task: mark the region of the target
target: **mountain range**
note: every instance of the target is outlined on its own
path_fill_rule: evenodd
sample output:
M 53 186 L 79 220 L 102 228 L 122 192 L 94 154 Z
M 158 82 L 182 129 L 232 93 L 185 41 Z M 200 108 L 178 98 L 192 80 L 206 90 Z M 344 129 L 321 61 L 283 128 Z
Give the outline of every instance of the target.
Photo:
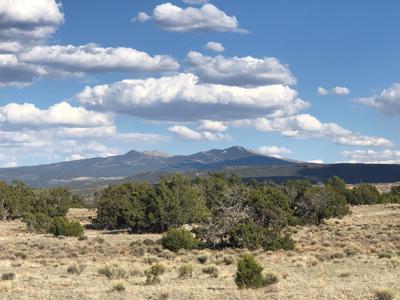
M 43 165 L 0 169 L 0 180 L 9 182 L 13 180 L 21 180 L 34 187 L 46 187 L 56 185 L 70 186 L 77 189 L 101 186 L 115 182 L 121 182 L 127 180 L 157 182 L 162 175 L 175 172 L 181 172 L 193 177 L 205 175 L 209 172 L 223 172 L 237 175 L 246 180 L 254 179 L 263 180 L 271 180 L 279 182 L 289 179 L 302 178 L 310 179 L 314 182 L 325 181 L 332 175 L 337 175 L 349 183 L 372 182 L 400 182 L 400 165 L 368 164 L 318 164 L 303 162 L 263 155 L 241 147 L 236 146 L 221 150 L 214 149 L 189 155 L 182 155 L 170 156 L 157 151 L 145 152 L 131 151 L 122 155 L 84 159 Z

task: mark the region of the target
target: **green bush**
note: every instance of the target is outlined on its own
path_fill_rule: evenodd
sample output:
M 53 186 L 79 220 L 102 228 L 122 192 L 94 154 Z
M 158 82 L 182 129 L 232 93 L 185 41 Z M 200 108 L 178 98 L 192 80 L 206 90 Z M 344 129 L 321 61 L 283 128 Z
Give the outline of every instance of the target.
M 75 237 L 83 235 L 84 231 L 83 227 L 78 223 L 80 222 L 72 222 L 67 219 L 64 217 L 56 217 L 52 219 L 52 220 L 49 227 L 48 232 L 51 233 L 56 236 L 75 236 Z
M 327 187 L 310 187 L 304 191 L 302 197 L 298 198 L 296 203 L 294 212 L 300 224 L 320 224 L 324 219 L 337 217 L 340 218 L 350 213 L 350 209 L 345 196 L 337 192 L 337 190 L 330 185 L 325 186 Z
M 252 250 L 260 248 L 264 237 L 264 228 L 261 227 L 251 222 L 249 223 L 244 223 L 236 224 L 233 228 L 229 235 L 231 236 L 229 241 L 232 247 L 239 248 L 246 248 Z
M 374 204 L 379 204 L 383 202 L 383 198 L 381 194 L 379 192 L 376 187 L 370 184 L 361 184 L 361 185 L 354 187 L 351 191 L 348 196 L 348 202 L 353 205 Z
M 264 238 L 262 243 L 262 247 L 266 250 L 276 251 L 281 249 L 286 251 L 290 250 L 294 250 L 295 246 L 295 242 L 291 238 L 290 234 L 286 233 L 283 233 L 281 229 L 279 228 L 270 228 L 265 230 Z
M 265 283 L 262 274 L 263 268 L 256 260 L 253 256 L 249 255 L 244 255 L 242 259 L 239 260 L 237 266 L 237 270 L 235 278 L 235 282 L 237 286 L 241 289 L 246 288 L 259 288 L 263 287 Z
M 266 250 L 277 250 L 281 249 L 286 250 L 294 250 L 294 242 L 291 238 L 289 234 L 284 234 L 281 228 L 277 227 L 273 228 L 265 228 L 257 225 L 253 223 L 246 223 L 244 224 L 237 224 L 232 231 L 230 235 L 230 242 L 231 246 L 238 248 L 246 248 L 252 250 L 262 247 Z
M 43 213 L 35 213 L 37 214 L 28 213 L 28 214 L 24 216 L 23 220 L 25 223 L 28 231 L 33 231 L 42 233 L 47 232 L 51 223 L 51 218 L 45 214 Z
M 189 177 L 178 174 L 167 177 L 161 177 L 159 185 L 155 186 L 145 183 L 133 183 L 129 182 L 121 184 L 111 185 L 104 189 L 96 201 L 97 217 L 94 223 L 101 228 L 114 229 L 128 229 L 132 232 L 162 232 L 171 227 L 178 227 L 185 224 L 194 223 L 201 221 L 205 218 L 208 212 L 204 201 L 204 197 L 200 189 L 193 185 Z
M 167 232 L 162 235 L 161 242 L 162 246 L 167 249 L 176 252 L 181 249 L 189 250 L 193 249 L 197 247 L 197 242 L 195 238 L 193 237 L 192 233 L 184 229 L 171 228 Z

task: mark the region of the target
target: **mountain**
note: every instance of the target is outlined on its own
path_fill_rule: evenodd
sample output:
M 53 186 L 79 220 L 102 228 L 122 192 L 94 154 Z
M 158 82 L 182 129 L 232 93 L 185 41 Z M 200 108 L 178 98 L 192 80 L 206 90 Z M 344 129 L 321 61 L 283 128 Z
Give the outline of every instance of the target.
M 126 154 L 102 158 L 101 157 L 56 163 L 44 165 L 0 169 L 0 180 L 6 181 L 21 180 L 35 187 L 45 187 L 51 185 L 71 185 L 75 186 L 91 184 L 95 182 L 100 183 L 118 181 L 122 180 L 127 177 L 137 176 L 141 174 L 152 172 L 186 172 L 196 170 L 214 170 L 226 166 L 283 165 L 292 164 L 289 161 L 272 157 L 260 155 L 241 147 L 232 147 L 224 150 L 212 150 L 188 155 L 168 156 L 157 151 L 147 152 L 130 151 Z
M 13 180 L 21 180 L 34 187 L 45 187 L 55 185 L 63 185 L 78 189 L 94 188 L 114 182 L 120 182 L 126 180 L 131 180 L 157 182 L 162 175 L 173 172 L 183 172 L 192 177 L 205 175 L 209 172 L 223 172 L 240 176 L 245 180 L 255 179 L 260 180 L 271 180 L 279 182 L 289 179 L 306 178 L 315 182 L 327 180 L 330 176 L 337 175 L 343 178 L 347 183 L 372 182 L 400 182 L 400 165 L 356 164 L 316 164 L 293 161 L 259 154 L 241 147 L 237 146 L 220 150 L 216 149 L 200 152 L 190 155 L 181 155 L 171 156 L 157 151 L 145 152 L 131 151 L 122 155 L 85 159 L 42 165 L 0 169 L 0 180 L 9 182 Z

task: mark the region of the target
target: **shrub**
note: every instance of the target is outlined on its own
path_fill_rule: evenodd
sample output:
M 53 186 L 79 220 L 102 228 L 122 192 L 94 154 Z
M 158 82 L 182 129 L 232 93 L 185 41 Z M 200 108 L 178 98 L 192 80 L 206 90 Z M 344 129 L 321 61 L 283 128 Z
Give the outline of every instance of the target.
M 123 283 L 121 282 L 114 284 L 112 290 L 118 292 L 122 292 L 126 290 L 126 289 Z
M 74 274 L 79 275 L 84 271 L 86 267 L 85 265 L 81 265 L 77 266 L 78 265 L 73 265 L 69 267 L 68 266 L 67 272 L 70 274 Z
M 264 234 L 264 238 L 262 242 L 262 246 L 265 250 L 269 250 L 273 251 L 281 249 L 286 250 L 292 250 L 295 248 L 295 244 L 288 233 L 283 233 L 281 229 L 277 228 L 269 228 L 271 229 L 266 229 Z
M 127 276 L 127 271 L 123 268 L 122 268 L 117 265 L 114 265 L 110 266 L 108 265 L 104 267 L 99 269 L 98 272 L 100 275 L 104 275 L 105 276 L 109 279 L 117 279 L 126 278 Z
M 252 250 L 257 248 L 262 247 L 266 250 L 276 250 L 280 249 L 287 250 L 294 250 L 294 241 L 290 237 L 288 233 L 284 234 L 281 228 L 277 227 L 273 227 L 265 228 L 255 224 L 252 222 L 248 223 L 243 223 L 235 225 L 233 229 L 230 234 L 230 245 L 237 248 L 246 248 Z
M 151 256 L 151 257 L 144 258 L 146 259 L 144 261 L 145 263 L 150 265 L 158 262 L 158 258 L 156 257 Z
M 197 257 L 198 262 L 201 264 L 205 264 L 207 262 L 208 258 L 208 256 L 206 255 L 201 255 Z
M 215 266 L 210 266 L 203 268 L 202 271 L 205 275 L 206 274 L 210 275 L 211 278 L 217 278 L 219 273 L 219 271 L 217 267 Z
M 80 236 L 82 235 L 84 231 L 83 227 L 78 223 L 80 222 L 72 222 L 67 219 L 64 217 L 56 217 L 52 219 L 48 232 L 51 233 L 56 236 Z
M 308 224 L 320 224 L 324 219 L 338 217 L 336 218 L 341 218 L 351 212 L 345 196 L 337 192 L 330 184 L 325 187 L 311 187 L 305 190 L 301 198 L 297 199 L 295 213 L 298 218 L 299 223 Z
M 146 239 L 142 241 L 143 245 L 148 246 L 152 246 L 156 243 L 152 240 L 150 239 Z
M 178 277 L 181 278 L 191 278 L 193 273 L 193 265 L 189 264 L 186 264 L 179 267 L 178 272 Z
M 264 286 L 264 279 L 262 275 L 263 268 L 256 260 L 253 256 L 249 255 L 244 255 L 242 259 L 239 260 L 237 266 L 237 270 L 235 278 L 235 283 L 240 289 L 245 288 L 260 288 Z
M 395 292 L 389 289 L 380 289 L 375 291 L 375 298 L 378 300 L 393 300 L 395 297 Z
M 176 252 L 181 249 L 189 250 L 193 249 L 197 247 L 197 242 L 195 238 L 193 237 L 192 233 L 184 229 L 181 229 L 171 228 L 162 236 L 161 243 L 163 247 L 169 250 Z
M 4 273 L 1 277 L 1 278 L 3 281 L 10 280 L 14 280 L 15 278 L 15 274 L 13 273 Z
M 271 273 L 267 273 L 264 278 L 264 285 L 270 285 L 278 283 L 279 279 L 278 281 L 278 276 L 275 274 Z
M 236 248 L 246 248 L 252 250 L 256 249 L 261 246 L 263 238 L 264 232 L 264 228 L 253 223 L 249 222 L 250 223 L 244 223 L 236 224 L 233 228 L 229 235 L 231 236 L 229 241 L 232 246 Z
M 354 205 L 371 204 L 377 204 L 382 203 L 383 199 L 382 195 L 379 192 L 375 186 L 368 184 L 361 184 L 361 185 L 354 187 L 351 191 L 348 196 L 348 201 L 349 203 Z
M 30 231 L 40 232 L 43 233 L 48 231 L 51 222 L 51 218 L 45 214 L 43 213 L 38 213 L 34 214 L 28 213 L 30 214 L 25 215 L 23 219 L 27 227 L 27 230 Z
M 160 264 L 156 264 L 152 266 L 147 270 L 145 271 L 146 279 L 146 283 L 147 285 L 151 285 L 160 283 L 160 275 L 161 275 L 165 272 L 165 268 L 164 265 Z
M 219 262 L 219 264 L 232 265 L 234 262 L 234 258 L 230 256 L 224 256 Z

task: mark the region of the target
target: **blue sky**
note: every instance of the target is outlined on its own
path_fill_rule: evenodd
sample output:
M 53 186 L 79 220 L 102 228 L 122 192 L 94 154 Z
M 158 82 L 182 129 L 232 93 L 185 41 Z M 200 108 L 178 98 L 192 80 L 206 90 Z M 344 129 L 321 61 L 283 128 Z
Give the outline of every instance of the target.
M 0 0 L 0 166 L 19 166 L 123 153 L 133 149 L 142 151 L 155 149 L 172 154 L 185 154 L 211 149 L 239 145 L 265 154 L 307 161 L 400 163 L 400 83 L 400 40 L 400 3 L 396 1 L 330 1 L 326 0 L 294 1 L 223 1 L 189 0 L 172 2 L 120 0 L 116 3 L 108 1 Z

